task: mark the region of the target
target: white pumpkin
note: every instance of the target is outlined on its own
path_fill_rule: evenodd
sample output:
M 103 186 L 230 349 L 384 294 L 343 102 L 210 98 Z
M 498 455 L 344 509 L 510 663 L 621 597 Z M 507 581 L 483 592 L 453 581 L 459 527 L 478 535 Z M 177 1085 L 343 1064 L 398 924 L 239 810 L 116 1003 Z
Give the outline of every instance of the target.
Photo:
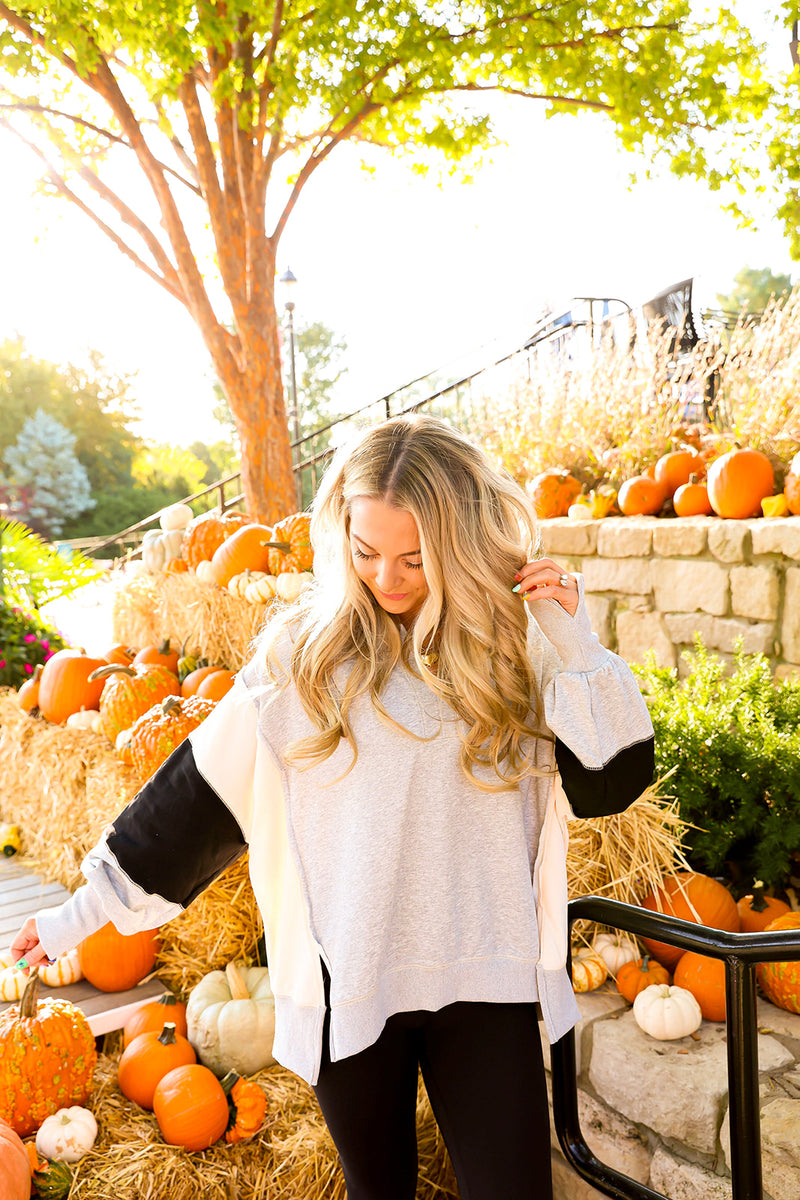
M 275 594 L 278 599 L 287 603 L 292 603 L 298 598 L 304 587 L 313 581 L 313 575 L 309 572 L 283 572 L 276 577 Z
M 168 562 L 180 556 L 183 538 L 183 531 L 179 529 L 171 531 L 150 530 L 145 533 L 142 540 L 142 560 L 147 570 L 157 573 L 163 570 Z
M 235 575 L 229 580 L 226 586 L 229 593 L 240 598 L 245 598 L 245 593 L 249 584 L 263 579 L 267 577 L 267 573 L 265 572 L 247 569 Z
M 142 562 L 147 570 L 153 572 L 162 571 L 165 564 L 165 549 L 161 541 L 162 533 L 158 530 L 149 530 L 142 537 Z
M 636 943 L 628 937 L 609 934 L 599 934 L 592 943 L 592 950 L 601 957 L 610 973 L 614 976 L 626 962 L 636 960 L 642 955 Z
M 54 962 L 41 965 L 39 969 L 39 976 L 43 984 L 49 987 L 57 987 L 66 986 L 79 981 L 84 977 L 80 965 L 78 949 L 75 948 L 56 958 Z
M 0 1001 L 15 1001 L 21 998 L 29 978 L 21 971 L 10 965 L 0 972 Z
M 658 984 L 649 986 L 639 993 L 634 1001 L 633 1012 L 635 1021 L 644 1032 L 659 1040 L 672 1040 L 688 1036 L 699 1028 L 702 1022 L 702 1014 L 699 1003 L 688 990 L 675 986 Z
M 99 712 L 96 710 L 81 709 L 80 711 L 72 713 L 66 718 L 66 725 L 71 728 L 82 729 L 93 732 L 99 732 L 98 725 Z
M 97 1137 L 98 1129 L 95 1117 L 88 1109 L 77 1106 L 62 1108 L 44 1120 L 37 1132 L 35 1141 L 36 1149 L 40 1155 L 52 1161 L 75 1163 L 91 1150 Z
M 253 580 L 247 584 L 243 594 L 245 599 L 252 604 L 268 604 L 274 599 L 277 577 L 266 573 L 262 578 Z
M 237 967 L 231 962 L 224 971 L 214 971 L 205 976 L 191 992 L 187 1004 L 188 1039 L 196 1052 L 199 1061 L 220 1077 L 232 1069 L 245 1076 L 249 1076 L 274 1063 L 272 1052 L 275 1021 L 274 998 L 270 984 L 268 969 L 263 967 Z
M 194 515 L 191 507 L 185 504 L 177 503 L 166 507 L 159 515 L 159 523 L 162 530 L 167 532 L 184 530 Z
M 214 585 L 216 586 L 216 578 L 215 571 L 210 560 L 201 560 L 197 565 L 195 572 L 197 578 L 202 582 Z
M 604 960 L 592 950 L 583 950 L 572 957 L 571 965 L 573 990 L 577 993 L 583 993 L 597 989 L 604 983 L 608 975 L 608 971 Z

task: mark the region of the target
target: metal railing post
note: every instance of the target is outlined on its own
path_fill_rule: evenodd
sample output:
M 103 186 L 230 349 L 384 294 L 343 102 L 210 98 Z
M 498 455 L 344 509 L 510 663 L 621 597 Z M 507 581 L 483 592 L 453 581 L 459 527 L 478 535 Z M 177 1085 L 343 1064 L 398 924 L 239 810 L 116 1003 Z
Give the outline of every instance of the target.
M 568 929 L 575 920 L 587 920 L 723 960 L 726 973 L 727 1054 L 732 1200 L 763 1200 L 761 1153 L 755 968 L 758 962 L 800 961 L 800 930 L 783 930 L 757 934 L 726 932 L 599 896 L 586 896 L 568 902 Z M 583 1137 L 579 1122 L 574 1028 L 551 1047 L 553 1109 L 555 1130 L 566 1160 L 583 1179 L 614 1200 L 664 1200 L 668 1198 L 598 1160 Z
M 732 955 L 725 960 L 726 978 L 727 1049 L 729 1088 L 729 1123 L 731 1174 L 734 1181 L 733 1200 L 761 1200 L 763 1193 L 762 1180 L 756 999 L 755 963 L 743 961 Z

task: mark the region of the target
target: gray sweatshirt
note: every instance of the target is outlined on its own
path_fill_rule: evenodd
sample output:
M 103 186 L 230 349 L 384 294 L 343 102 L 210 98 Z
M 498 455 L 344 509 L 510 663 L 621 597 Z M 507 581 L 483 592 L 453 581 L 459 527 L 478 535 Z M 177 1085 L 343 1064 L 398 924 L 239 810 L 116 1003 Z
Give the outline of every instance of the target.
M 484 793 L 466 778 L 459 764 L 459 727 L 454 712 L 402 665 L 396 668 L 381 699 L 401 729 L 382 721 L 367 696 L 358 701 L 352 722 L 359 753 L 355 765 L 345 742 L 323 763 L 302 772 L 284 763 L 285 746 L 313 729 L 293 688 L 266 684 L 258 654 L 238 675 L 236 686 L 127 807 L 83 865 L 88 884 L 65 905 L 38 915 L 39 936 L 49 953 L 61 952 L 110 918 L 125 932 L 161 924 L 176 914 L 249 844 L 251 877 L 264 922 L 276 1008 L 275 1057 L 313 1083 L 317 1080 L 325 1009 L 320 958 L 331 973 L 330 1055 L 334 1062 L 373 1044 L 389 1015 L 399 1011 L 440 1008 L 456 1001 L 540 1001 L 550 1040 L 560 1037 L 579 1016 L 564 967 L 566 896 L 564 814 L 567 798 L 578 816 L 601 815 L 624 808 L 644 790 L 652 776 L 652 727 L 637 685 L 624 661 L 598 645 L 582 603 L 572 618 L 555 601 L 543 600 L 529 624 L 529 648 L 553 740 L 536 741 L 535 764 L 544 772 L 503 793 Z

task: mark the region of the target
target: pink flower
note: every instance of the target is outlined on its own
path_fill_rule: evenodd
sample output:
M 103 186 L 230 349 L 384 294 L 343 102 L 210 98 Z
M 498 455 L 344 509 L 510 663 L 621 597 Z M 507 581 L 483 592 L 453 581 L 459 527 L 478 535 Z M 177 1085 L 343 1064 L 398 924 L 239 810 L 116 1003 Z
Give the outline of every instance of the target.
M 23 668 L 26 674 L 33 674 L 33 668 L 31 664 L 25 663 Z
M 24 642 L 29 644 L 37 640 L 36 634 L 29 633 L 24 635 Z
M 1 669 L 5 668 L 6 664 L 6 660 L 2 659 L 1 661 L 0 659 L 0 669 Z
M 49 649 L 49 640 L 43 638 L 40 643 L 42 648 L 46 653 Z

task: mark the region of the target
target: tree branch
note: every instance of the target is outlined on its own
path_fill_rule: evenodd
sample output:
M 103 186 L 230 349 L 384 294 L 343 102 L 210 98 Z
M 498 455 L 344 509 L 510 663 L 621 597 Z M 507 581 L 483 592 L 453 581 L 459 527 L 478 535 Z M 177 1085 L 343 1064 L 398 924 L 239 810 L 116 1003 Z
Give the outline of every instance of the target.
M 83 126 L 105 137 L 112 143 L 131 149 L 130 143 L 124 138 L 73 114 L 31 102 L 20 101 L 12 103 L 0 103 L 0 109 L 22 112 L 35 112 L 71 121 L 72 123 Z M 168 165 L 156 160 L 164 171 L 172 175 L 185 186 L 199 196 L 200 192 L 198 187 Z
M 66 181 L 40 148 L 22 134 L 4 117 L 0 117 L 0 124 L 18 138 L 36 154 L 45 166 L 49 180 L 60 194 L 71 202 L 93 221 L 109 240 L 140 269 L 180 302 L 186 304 L 186 298 L 177 283 L 161 275 L 151 267 L 105 222 L 70 188 Z
M 178 292 L 181 286 L 175 268 L 157 237 L 137 214 L 126 205 L 123 200 L 92 171 L 86 166 L 78 167 L 78 172 L 83 181 L 90 187 L 117 212 L 123 222 L 138 234 L 148 248 L 163 275 Z
M 330 153 L 336 145 L 350 136 L 370 113 L 379 106 L 369 100 L 364 105 L 339 132 L 332 136 L 321 151 L 310 156 L 299 173 L 286 204 L 269 239 L 274 251 L 289 217 L 306 182 L 311 175 Z

